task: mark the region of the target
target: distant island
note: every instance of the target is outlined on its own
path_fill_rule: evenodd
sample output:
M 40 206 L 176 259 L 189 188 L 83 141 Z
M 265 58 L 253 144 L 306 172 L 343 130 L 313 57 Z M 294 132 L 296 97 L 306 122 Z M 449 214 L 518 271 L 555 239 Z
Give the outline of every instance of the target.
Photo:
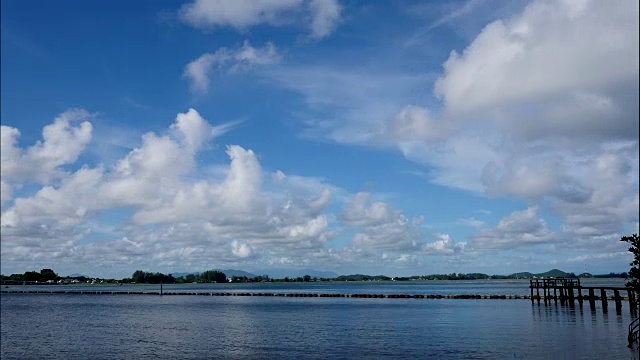
M 208 283 L 240 283 L 263 282 L 294 282 L 341 281 L 413 281 L 436 280 L 480 280 L 503 279 L 527 279 L 557 277 L 574 278 L 626 278 L 626 273 L 614 273 L 594 275 L 589 273 L 583 273 L 578 275 L 555 269 L 542 273 L 519 272 L 508 275 L 489 275 L 481 273 L 462 273 L 419 275 L 404 277 L 391 277 L 383 275 L 366 275 L 362 274 L 342 275 L 335 277 L 319 277 L 308 275 L 293 277 L 273 278 L 268 275 L 257 275 L 237 270 L 231 270 L 229 276 L 220 270 L 209 270 L 204 272 L 164 274 L 157 272 L 150 272 L 139 270 L 135 271 L 130 278 L 112 279 L 94 278 L 76 274 L 64 277 L 59 275 L 50 269 L 43 269 L 39 272 L 33 271 L 24 272 L 24 274 L 0 275 L 1 280 L 3 285 L 18 284 L 94 284 L 98 283 L 141 284 L 153 284 Z

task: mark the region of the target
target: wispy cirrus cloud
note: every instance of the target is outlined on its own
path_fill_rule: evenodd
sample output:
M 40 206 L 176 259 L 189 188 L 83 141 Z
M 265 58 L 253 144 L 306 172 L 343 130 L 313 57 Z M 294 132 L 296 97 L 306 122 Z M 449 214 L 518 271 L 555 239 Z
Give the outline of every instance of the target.
M 257 25 L 266 24 L 273 26 L 295 25 L 300 26 L 305 23 L 309 24 L 309 36 L 313 39 L 321 39 L 330 35 L 338 25 L 341 18 L 342 7 L 337 0 L 238 0 L 234 1 L 216 0 L 196 0 L 182 6 L 179 12 L 179 17 L 186 23 L 198 28 L 231 27 L 242 31 Z
M 231 73 L 244 72 L 250 70 L 253 66 L 268 65 L 273 65 L 280 62 L 281 56 L 278 52 L 274 44 L 270 42 L 266 43 L 264 47 L 260 48 L 252 47 L 249 41 L 245 41 L 241 47 L 235 49 L 231 49 L 224 47 L 217 50 L 213 53 L 205 53 L 185 66 L 183 77 L 190 82 L 190 88 L 193 93 L 205 94 L 209 90 L 211 76 L 213 71 L 217 70 L 223 73 Z

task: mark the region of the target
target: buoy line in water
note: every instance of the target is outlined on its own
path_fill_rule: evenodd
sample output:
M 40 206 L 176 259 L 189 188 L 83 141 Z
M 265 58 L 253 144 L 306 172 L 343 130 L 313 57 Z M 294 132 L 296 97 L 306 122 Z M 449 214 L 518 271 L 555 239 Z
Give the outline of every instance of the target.
M 182 292 L 168 291 L 162 292 L 153 291 L 149 292 L 137 291 L 95 291 L 73 290 L 66 291 L 50 290 L 2 290 L 0 293 L 39 294 L 57 294 L 96 295 L 152 295 L 175 296 L 251 296 L 274 297 L 309 297 L 332 298 L 376 298 L 399 299 L 500 299 L 531 299 L 530 295 L 492 295 L 470 294 L 448 294 L 444 295 L 440 294 L 359 294 L 315 293 L 292 293 L 248 292 Z M 538 299 L 535 295 L 533 299 Z
M 1 290 L 0 293 L 29 294 L 67 294 L 90 295 L 155 295 L 178 296 L 246 296 L 279 297 L 311 297 L 334 298 L 363 298 L 416 299 L 526 299 L 531 301 L 532 297 L 528 295 L 498 295 L 476 294 L 448 294 L 444 295 L 440 294 L 359 294 L 315 293 L 284 293 L 240 292 L 183 292 L 167 291 L 163 292 L 151 291 L 94 291 L 72 290 L 68 291 L 56 290 Z M 534 295 L 533 300 L 543 299 L 546 297 Z M 628 300 L 627 296 L 621 296 L 620 300 Z M 584 297 L 588 301 L 588 295 Z M 548 299 L 554 300 L 553 296 Z M 606 298 L 613 300 L 613 297 Z

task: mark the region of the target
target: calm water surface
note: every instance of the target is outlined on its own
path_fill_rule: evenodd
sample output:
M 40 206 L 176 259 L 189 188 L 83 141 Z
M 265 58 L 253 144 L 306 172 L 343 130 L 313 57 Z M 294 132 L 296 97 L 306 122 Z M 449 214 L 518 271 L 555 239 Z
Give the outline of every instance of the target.
M 1 359 L 63 359 L 164 358 L 187 359 L 220 358 L 333 358 L 338 359 L 371 358 L 526 358 L 637 359 L 639 353 L 626 347 L 627 326 L 632 319 L 625 302 L 622 313 L 617 314 L 612 302 L 606 314 L 599 306 L 592 312 L 587 303 L 582 307 L 532 305 L 526 300 L 373 299 L 252 297 L 26 294 L 1 294 Z M 165 291 L 240 291 L 370 293 L 475 294 L 528 294 L 527 283 L 520 281 L 498 282 L 427 282 L 395 283 L 236 284 L 165 286 Z M 122 291 L 157 290 L 156 286 L 117 286 Z M 51 287 L 55 289 L 87 289 L 86 287 Z M 112 289 L 107 286 L 89 287 L 98 290 Z
M 468 281 L 407 281 L 395 282 L 391 281 L 373 282 L 320 282 L 298 283 L 244 283 L 222 284 L 163 284 L 164 291 L 187 292 L 222 292 L 235 293 L 239 292 L 306 293 L 327 293 L 346 294 L 359 293 L 382 294 L 469 294 L 492 295 L 529 295 L 529 280 L 472 280 Z M 10 286 L 9 289 L 18 290 L 44 290 L 65 291 L 69 290 L 106 291 L 132 291 L 157 292 L 161 289 L 159 285 L 134 284 L 126 284 L 121 286 L 114 284 L 82 284 L 80 285 L 63 285 Z M 625 279 L 580 279 L 583 286 L 597 286 L 624 287 Z

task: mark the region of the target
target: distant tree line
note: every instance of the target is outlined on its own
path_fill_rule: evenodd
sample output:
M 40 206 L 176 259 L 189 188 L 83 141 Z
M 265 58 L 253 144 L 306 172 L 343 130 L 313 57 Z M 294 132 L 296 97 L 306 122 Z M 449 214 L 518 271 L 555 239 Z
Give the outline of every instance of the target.
M 38 283 L 49 283 L 53 282 L 58 283 L 70 283 L 74 281 L 78 283 L 92 282 L 109 283 L 119 282 L 114 279 L 105 279 L 91 278 L 84 276 L 60 276 L 51 269 L 43 269 L 39 272 L 33 271 L 28 271 L 22 274 L 12 274 L 8 276 L 0 275 L 0 280 L 4 281 Z
M 128 283 L 160 284 L 161 283 L 175 283 L 176 280 L 171 274 L 167 275 L 157 272 L 148 272 L 141 270 L 136 270 L 130 279 L 123 279 L 123 282 Z
M 313 278 L 309 275 L 305 275 L 301 277 L 295 277 L 288 278 L 290 277 L 286 277 L 279 279 L 272 279 L 272 281 L 277 282 L 303 282 L 320 281 L 324 281 L 329 280 L 323 278 L 319 280 L 318 278 Z
M 379 275 L 374 276 L 368 275 L 359 274 L 355 274 L 353 275 L 341 275 L 334 279 L 329 280 L 332 281 L 387 281 L 392 280 L 392 278 L 387 276 Z
M 616 273 L 612 272 L 608 274 L 598 274 L 594 275 L 586 273 L 580 274 L 579 277 L 584 278 L 589 278 L 587 277 L 596 278 L 626 278 L 628 274 L 624 272 L 620 273 Z
M 361 274 L 343 275 L 333 278 L 319 278 L 308 275 L 297 277 L 272 278 L 267 275 L 263 275 L 252 277 L 234 275 L 229 278 L 222 272 L 215 270 L 210 270 L 200 273 L 194 273 L 183 276 L 175 277 L 173 275 L 156 272 L 149 272 L 141 270 L 136 270 L 131 277 L 120 280 L 110 279 L 88 278 L 84 276 L 62 277 L 50 269 L 43 269 L 39 272 L 29 270 L 23 274 L 13 274 L 8 276 L 0 275 L 1 281 L 13 281 L 47 283 L 55 282 L 68 283 L 72 280 L 82 283 L 88 282 L 113 283 L 144 283 L 148 284 L 173 283 L 223 283 L 227 282 L 236 283 L 259 282 L 294 282 L 359 281 L 405 281 L 428 280 L 472 280 L 495 279 L 523 279 L 537 277 L 556 277 L 560 276 L 568 278 L 625 278 L 628 273 L 614 273 L 595 275 L 587 273 L 576 275 L 572 273 L 565 273 L 558 270 L 553 270 L 546 273 L 534 274 L 526 272 L 507 275 L 489 275 L 481 273 L 471 273 L 467 274 L 461 273 L 440 274 L 400 277 L 390 277 L 382 275 L 365 275 Z M 628 286 L 638 286 L 636 282 Z
M 56 281 L 62 278 L 50 269 L 43 269 L 39 272 L 33 271 L 28 271 L 23 274 L 14 274 L 7 276 L 2 275 L 2 280 L 24 281 L 33 282 L 39 282 Z
M 480 273 L 471 273 L 467 274 L 463 273 L 451 273 L 449 274 L 436 274 L 420 276 L 419 277 L 413 276 L 408 278 L 408 280 L 481 280 L 495 278 L 506 278 L 506 276 L 503 277 L 499 276 L 491 276 L 486 274 Z M 397 278 L 394 280 L 400 280 L 404 278 Z
M 183 277 L 183 276 L 178 277 L 176 280 L 177 283 L 194 283 L 192 282 L 201 283 L 224 283 L 228 281 L 225 274 L 219 271 L 214 270 L 210 270 L 202 273 L 193 274 L 189 274 Z

